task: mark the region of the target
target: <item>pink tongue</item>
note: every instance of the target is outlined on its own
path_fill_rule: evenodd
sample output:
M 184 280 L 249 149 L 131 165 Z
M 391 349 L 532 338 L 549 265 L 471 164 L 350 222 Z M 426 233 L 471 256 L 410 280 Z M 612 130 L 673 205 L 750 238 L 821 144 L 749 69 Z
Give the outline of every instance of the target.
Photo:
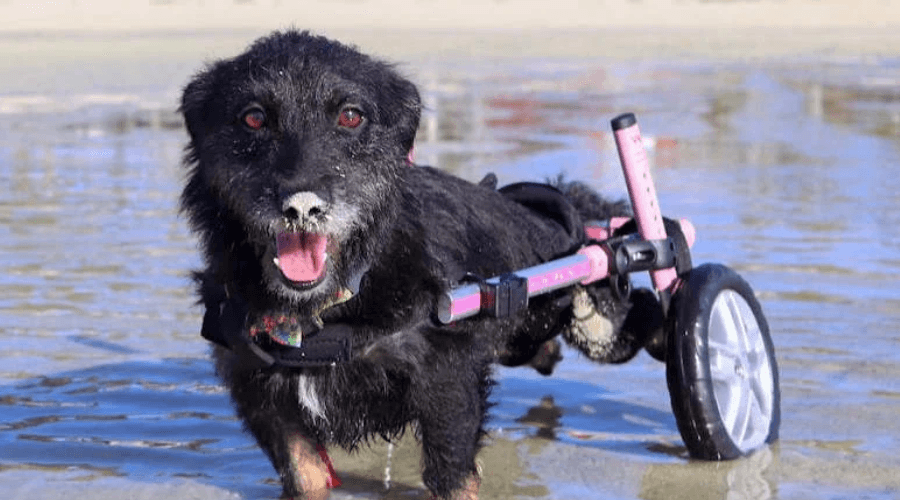
M 300 232 L 296 233 L 282 233 L 278 235 L 277 242 L 278 265 L 285 277 L 293 282 L 312 282 L 318 280 L 325 272 L 327 236 L 322 234 Z

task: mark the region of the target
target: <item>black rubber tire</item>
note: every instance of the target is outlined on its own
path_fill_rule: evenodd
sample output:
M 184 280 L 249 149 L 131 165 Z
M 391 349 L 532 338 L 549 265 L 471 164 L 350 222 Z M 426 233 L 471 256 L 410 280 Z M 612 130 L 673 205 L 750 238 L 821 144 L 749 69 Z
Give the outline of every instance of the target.
M 708 460 L 728 460 L 746 455 L 778 438 L 780 419 L 780 395 L 778 371 L 768 325 L 759 303 L 749 285 L 736 272 L 725 266 L 717 264 L 706 264 L 693 269 L 683 277 L 683 283 L 672 299 L 667 326 L 668 334 L 667 379 L 673 411 L 679 431 L 692 458 Z M 759 329 L 751 327 L 751 334 L 761 349 L 747 354 L 747 364 L 758 366 L 760 370 L 750 370 L 762 374 L 738 390 L 748 389 L 755 398 L 747 403 L 748 422 L 754 417 L 752 404 L 759 409 L 759 418 L 744 426 L 740 433 L 753 432 L 751 439 L 733 438 L 720 411 L 710 359 L 710 324 L 716 299 L 725 291 L 735 292 L 749 308 Z M 740 363 L 734 363 L 735 382 L 738 386 L 754 374 L 742 369 Z M 721 381 L 722 373 L 716 372 L 721 390 L 733 391 L 732 384 Z M 730 299 L 740 303 L 732 293 L 726 293 L 719 307 Z M 734 312 L 727 304 L 724 309 L 731 314 L 727 317 L 734 320 Z M 762 393 L 770 391 L 769 395 L 753 393 L 754 389 Z M 730 396 L 727 405 L 734 404 Z M 740 407 L 733 410 L 738 414 Z M 721 335 L 715 332 L 717 340 Z M 732 360 L 726 356 L 720 359 Z

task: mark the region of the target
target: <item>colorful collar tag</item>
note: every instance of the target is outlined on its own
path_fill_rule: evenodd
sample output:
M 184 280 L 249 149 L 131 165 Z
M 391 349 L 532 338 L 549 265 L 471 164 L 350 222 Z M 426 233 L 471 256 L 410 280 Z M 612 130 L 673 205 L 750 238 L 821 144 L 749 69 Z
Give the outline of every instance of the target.
M 273 342 L 283 345 L 298 348 L 302 345 L 304 332 L 308 335 L 322 329 L 324 324 L 320 317 L 321 313 L 325 310 L 347 301 L 354 295 L 350 289 L 342 289 L 316 313 L 311 317 L 311 321 L 302 321 L 296 317 L 285 314 L 277 316 L 263 316 L 257 325 L 250 326 L 249 335 L 254 338 L 261 334 L 267 334 Z

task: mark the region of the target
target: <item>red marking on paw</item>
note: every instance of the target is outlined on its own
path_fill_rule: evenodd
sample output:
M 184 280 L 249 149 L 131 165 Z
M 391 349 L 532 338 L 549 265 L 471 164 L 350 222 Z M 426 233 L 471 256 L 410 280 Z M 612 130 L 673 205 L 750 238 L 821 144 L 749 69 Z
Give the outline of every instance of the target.
M 329 474 L 327 481 L 327 487 L 330 489 L 339 487 L 343 484 L 336 473 L 326 449 L 323 445 L 316 443 L 316 449 L 320 457 L 326 466 Z

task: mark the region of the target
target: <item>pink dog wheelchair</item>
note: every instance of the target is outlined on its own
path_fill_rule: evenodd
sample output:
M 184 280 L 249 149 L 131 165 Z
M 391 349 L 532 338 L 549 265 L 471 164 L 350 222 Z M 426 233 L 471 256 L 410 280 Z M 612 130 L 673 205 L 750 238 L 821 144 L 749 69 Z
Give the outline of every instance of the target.
M 708 460 L 726 460 L 746 455 L 777 440 L 780 420 L 780 392 L 777 366 L 767 321 L 750 285 L 729 267 L 719 264 L 691 265 L 690 250 L 696 235 L 691 222 L 680 220 L 680 235 L 667 235 L 636 118 L 630 112 L 611 120 L 634 215 L 630 218 L 615 218 L 605 223 L 591 222 L 584 227 L 589 243 L 573 255 L 474 284 L 465 284 L 450 290 L 442 299 L 436 316 L 445 324 L 479 314 L 505 314 L 526 307 L 530 297 L 607 278 L 621 296 L 631 293 L 628 274 L 648 271 L 664 318 L 661 333 L 644 347 L 653 357 L 666 363 L 667 382 L 677 426 L 691 457 Z

